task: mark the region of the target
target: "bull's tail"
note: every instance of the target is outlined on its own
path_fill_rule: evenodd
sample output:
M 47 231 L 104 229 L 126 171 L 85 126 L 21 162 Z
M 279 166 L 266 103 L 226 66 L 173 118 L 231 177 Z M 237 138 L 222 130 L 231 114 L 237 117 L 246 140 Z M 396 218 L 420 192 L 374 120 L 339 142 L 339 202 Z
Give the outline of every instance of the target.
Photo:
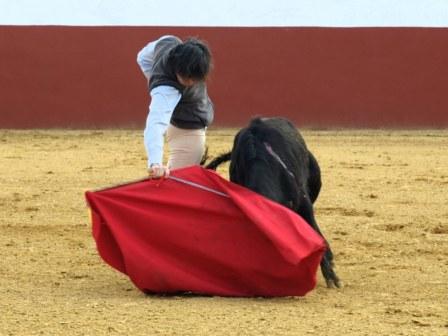
M 222 154 L 214 159 L 205 166 L 206 169 L 209 169 L 216 170 L 218 166 L 225 162 L 230 161 L 231 157 L 231 152 L 226 153 Z
M 203 166 L 209 158 L 208 151 L 208 146 L 206 146 L 202 157 L 200 163 L 201 166 Z

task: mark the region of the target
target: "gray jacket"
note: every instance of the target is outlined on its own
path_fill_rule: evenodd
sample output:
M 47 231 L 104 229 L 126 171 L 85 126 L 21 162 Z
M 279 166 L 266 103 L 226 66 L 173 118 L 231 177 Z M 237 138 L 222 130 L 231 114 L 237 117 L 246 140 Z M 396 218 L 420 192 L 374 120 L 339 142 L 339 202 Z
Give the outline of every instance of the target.
M 182 42 L 178 37 L 170 37 L 160 40 L 156 45 L 154 51 L 154 62 L 152 72 L 149 83 L 149 91 L 158 86 L 165 85 L 175 87 L 181 94 L 181 98 L 174 111 L 170 121 L 171 124 L 179 128 L 188 129 L 199 129 L 208 126 L 213 120 L 214 112 L 212 103 L 208 95 L 205 82 L 200 82 L 190 87 L 186 87 L 180 84 L 172 67 L 168 62 L 168 58 L 170 50 Z

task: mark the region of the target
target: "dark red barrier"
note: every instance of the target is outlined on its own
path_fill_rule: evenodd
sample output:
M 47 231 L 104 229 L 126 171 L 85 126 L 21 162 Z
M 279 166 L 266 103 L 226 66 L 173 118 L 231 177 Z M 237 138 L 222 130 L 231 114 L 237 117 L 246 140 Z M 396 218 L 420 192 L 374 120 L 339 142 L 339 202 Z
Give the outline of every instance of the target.
M 135 62 L 136 54 L 147 42 L 164 34 L 175 34 L 181 37 L 196 36 L 208 41 L 213 51 L 215 68 L 209 83 L 209 90 L 217 108 L 215 126 L 235 126 L 244 124 L 254 115 L 281 115 L 291 118 L 300 126 L 343 127 L 448 127 L 448 68 L 445 63 L 448 58 L 448 28 L 228 28 L 90 27 L 0 26 L 0 128 L 79 127 L 143 127 L 147 112 L 148 98 L 145 81 Z

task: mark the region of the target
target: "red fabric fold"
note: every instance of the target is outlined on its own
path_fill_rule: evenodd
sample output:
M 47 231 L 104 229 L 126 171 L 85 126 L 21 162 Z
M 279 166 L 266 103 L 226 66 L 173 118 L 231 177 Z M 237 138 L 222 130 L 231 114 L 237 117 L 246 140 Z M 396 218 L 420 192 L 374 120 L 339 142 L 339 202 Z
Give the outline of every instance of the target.
M 317 270 L 325 248 L 325 242 L 301 217 L 288 209 L 245 188 L 225 180 L 216 173 L 197 166 L 172 171 L 172 177 L 164 180 L 144 180 L 98 191 L 86 192 L 86 197 L 92 213 L 92 229 L 99 253 L 105 262 L 121 272 L 127 274 L 133 283 L 143 292 L 160 293 L 191 292 L 210 295 L 237 296 L 303 296 L 315 287 Z

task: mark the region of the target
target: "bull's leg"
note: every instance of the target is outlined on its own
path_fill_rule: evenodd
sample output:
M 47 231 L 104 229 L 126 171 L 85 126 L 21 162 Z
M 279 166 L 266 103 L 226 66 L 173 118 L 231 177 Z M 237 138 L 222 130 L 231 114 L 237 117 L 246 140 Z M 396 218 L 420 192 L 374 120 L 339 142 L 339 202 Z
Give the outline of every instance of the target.
M 330 246 L 323 235 L 315 220 L 314 216 L 313 207 L 311 201 L 306 197 L 302 198 L 297 210 L 298 213 L 325 241 L 327 246 L 327 249 L 322 259 L 321 264 L 321 270 L 326 282 L 327 287 L 340 287 L 340 281 L 335 272 L 333 268 L 333 254 L 331 250 Z
M 307 182 L 308 192 L 312 203 L 314 204 L 319 194 L 322 185 L 321 182 L 321 175 L 320 168 L 317 161 L 314 156 L 311 152 L 307 152 L 309 153 L 309 162 L 308 166 L 309 170 L 309 174 Z
M 327 249 L 325 253 L 331 265 L 333 265 L 333 254 L 329 244 L 326 240 L 319 227 L 315 219 L 314 215 L 313 206 L 307 198 L 306 197 L 303 199 L 301 199 L 297 213 L 303 217 L 307 222 L 325 241 L 327 245 Z

